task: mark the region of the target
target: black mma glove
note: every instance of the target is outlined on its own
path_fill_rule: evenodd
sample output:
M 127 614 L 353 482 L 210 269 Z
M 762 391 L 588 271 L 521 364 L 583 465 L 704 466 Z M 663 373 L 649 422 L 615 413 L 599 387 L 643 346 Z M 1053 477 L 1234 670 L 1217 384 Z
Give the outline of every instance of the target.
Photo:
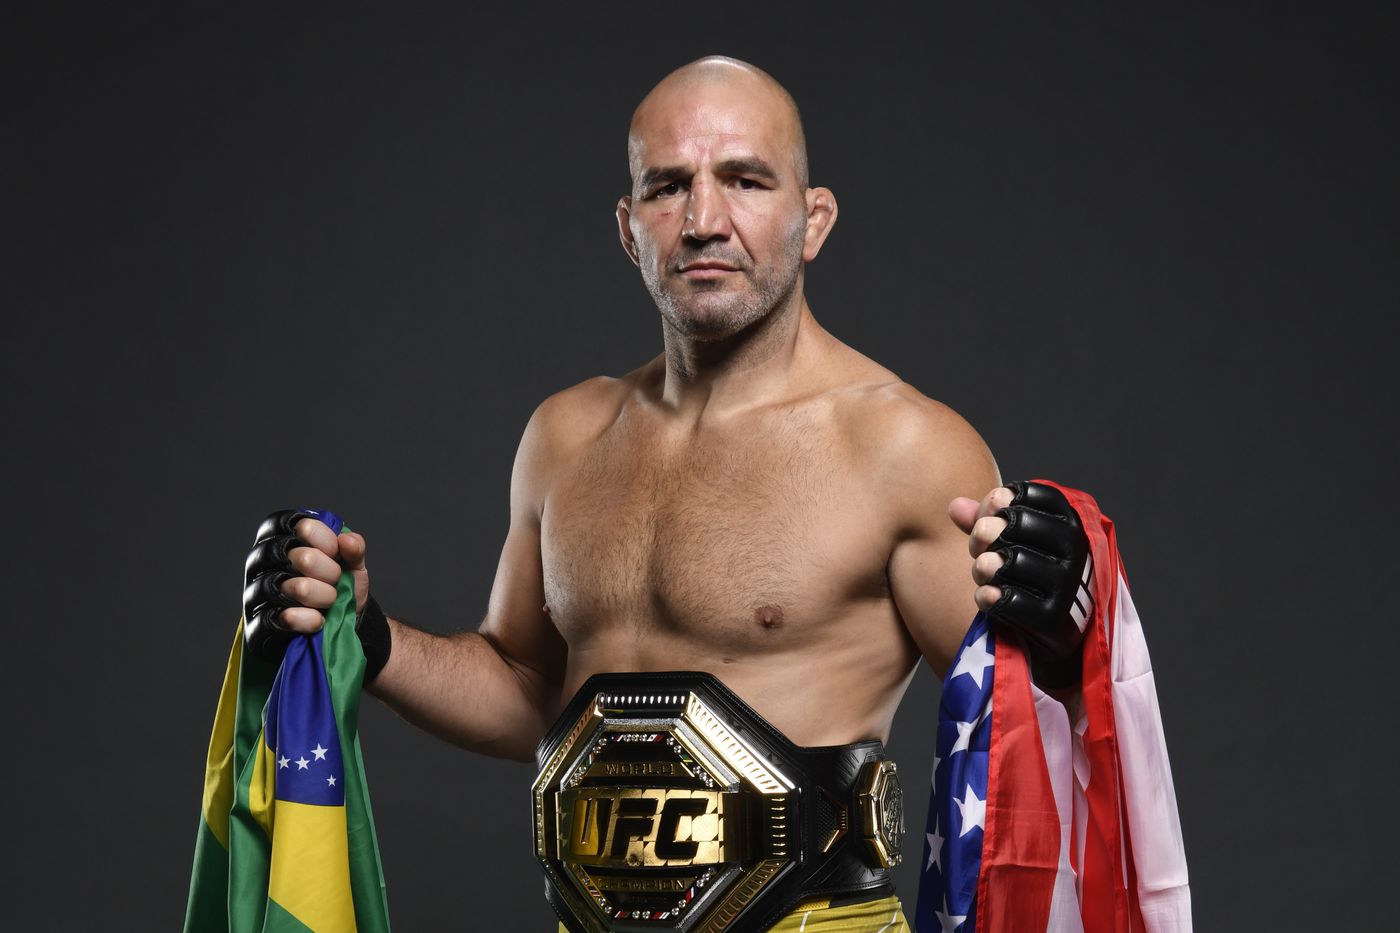
M 291 565 L 289 553 L 294 547 L 311 546 L 296 537 L 295 525 L 304 518 L 314 518 L 322 521 L 338 534 L 344 523 L 334 513 L 302 509 L 275 511 L 263 521 L 256 534 L 253 547 L 246 560 L 243 599 L 245 641 L 254 655 L 271 663 L 279 663 L 289 642 L 297 633 L 283 626 L 280 617 L 281 610 L 301 605 L 281 592 L 281 583 L 300 574 Z M 363 682 L 369 685 L 387 662 L 392 644 L 387 619 L 371 594 L 356 617 L 356 630 L 367 661 Z
M 995 513 L 1008 525 L 987 550 L 1002 554 L 1005 562 L 989 582 L 1003 589 L 1001 598 L 987 611 L 989 616 L 1021 633 L 1030 644 L 1032 668 L 1036 681 L 1046 688 L 1064 688 L 1078 683 L 1082 674 L 1080 642 L 1092 603 L 1087 587 L 1090 571 L 1090 543 L 1077 514 L 1061 491 L 1052 486 L 1027 480 L 1004 484 L 1014 492 L 1011 504 Z

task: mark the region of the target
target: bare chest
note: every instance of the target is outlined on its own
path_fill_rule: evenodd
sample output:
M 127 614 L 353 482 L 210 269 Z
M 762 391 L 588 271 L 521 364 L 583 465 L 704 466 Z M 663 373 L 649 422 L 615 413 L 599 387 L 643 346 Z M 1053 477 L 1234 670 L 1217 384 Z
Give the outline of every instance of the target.
M 879 593 L 884 585 L 884 555 L 877 530 L 861 517 L 865 493 L 827 436 L 809 424 L 765 424 L 751 432 L 710 439 L 661 455 L 644 431 L 618 430 L 603 437 L 553 485 L 544 513 L 541 542 L 546 599 L 553 618 L 572 648 L 620 634 L 664 634 L 698 645 L 747 654 L 819 638 L 825 621 L 839 617 L 853 599 Z

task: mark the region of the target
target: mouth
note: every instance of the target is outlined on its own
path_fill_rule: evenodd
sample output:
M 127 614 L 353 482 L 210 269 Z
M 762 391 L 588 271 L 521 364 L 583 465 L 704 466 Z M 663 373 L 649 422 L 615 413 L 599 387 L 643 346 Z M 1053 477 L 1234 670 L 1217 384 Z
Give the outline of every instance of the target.
M 721 261 L 705 260 L 690 263 L 683 265 L 679 268 L 680 275 L 690 280 L 704 280 L 720 278 L 727 274 L 739 271 L 736 267 Z

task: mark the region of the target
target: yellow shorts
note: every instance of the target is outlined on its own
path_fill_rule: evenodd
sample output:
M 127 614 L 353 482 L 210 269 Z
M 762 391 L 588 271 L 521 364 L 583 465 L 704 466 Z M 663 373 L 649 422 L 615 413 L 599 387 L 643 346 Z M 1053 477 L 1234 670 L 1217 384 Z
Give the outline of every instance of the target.
M 771 933 L 910 933 L 911 929 L 903 913 L 898 897 L 892 895 L 881 899 L 831 907 L 828 901 L 822 900 L 802 904 L 771 928 Z M 568 933 L 561 923 L 558 933 Z

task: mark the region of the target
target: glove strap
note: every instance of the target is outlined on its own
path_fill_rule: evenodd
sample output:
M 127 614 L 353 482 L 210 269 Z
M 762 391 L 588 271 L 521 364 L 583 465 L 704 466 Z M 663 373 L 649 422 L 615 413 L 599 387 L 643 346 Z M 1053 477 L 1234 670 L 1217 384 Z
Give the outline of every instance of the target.
M 366 667 L 363 680 L 364 685 L 369 685 L 378 675 L 387 663 L 391 652 L 391 631 L 386 617 L 372 594 L 367 597 L 365 604 L 356 619 L 356 629 L 366 660 Z

